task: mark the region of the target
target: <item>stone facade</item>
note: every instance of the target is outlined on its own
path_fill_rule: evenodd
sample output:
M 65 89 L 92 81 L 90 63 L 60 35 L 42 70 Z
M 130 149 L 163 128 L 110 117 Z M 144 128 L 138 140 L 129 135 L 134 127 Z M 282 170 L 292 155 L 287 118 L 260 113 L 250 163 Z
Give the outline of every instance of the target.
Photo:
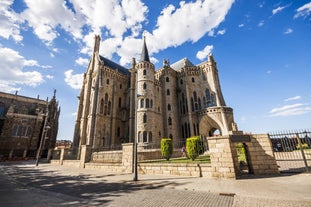
M 58 130 L 58 121 L 60 110 L 57 103 L 54 91 L 54 95 L 50 101 L 37 98 L 32 98 L 19 95 L 0 92 L 0 155 L 2 159 L 24 158 L 29 157 L 35 157 L 42 137 L 44 140 L 42 149 L 43 156 L 47 156 L 49 149 L 54 149 Z M 48 130 L 44 131 L 44 137 L 42 136 L 44 123 L 48 126 Z
M 195 66 L 186 58 L 171 64 L 166 60 L 161 68 L 155 70 L 155 66 L 150 61 L 146 44 L 144 39 L 140 62 L 133 59 L 130 69 L 126 68 L 104 57 L 99 55 L 100 37 L 95 35 L 94 51 L 84 78 L 83 85 L 80 93 L 77 117 L 74 135 L 74 147 L 80 147 L 87 144 L 93 149 L 98 150 L 123 143 L 133 142 L 135 136 L 139 144 L 150 144 L 159 146 L 162 137 L 171 137 L 175 146 L 185 142 L 186 138 L 197 135 L 212 136 L 215 130 L 219 130 L 222 136 L 230 133 L 234 125 L 233 112 L 232 108 L 226 106 L 221 90 L 216 63 L 211 54 L 207 61 Z

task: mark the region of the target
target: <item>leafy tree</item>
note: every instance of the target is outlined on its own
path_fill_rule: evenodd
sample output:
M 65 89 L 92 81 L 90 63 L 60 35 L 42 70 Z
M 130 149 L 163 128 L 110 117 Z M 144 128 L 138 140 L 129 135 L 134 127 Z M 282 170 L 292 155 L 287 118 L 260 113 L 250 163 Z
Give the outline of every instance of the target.
M 162 157 L 166 159 L 167 160 L 169 160 L 171 157 L 173 152 L 173 148 L 172 139 L 170 138 L 162 138 L 161 141 L 161 151 Z

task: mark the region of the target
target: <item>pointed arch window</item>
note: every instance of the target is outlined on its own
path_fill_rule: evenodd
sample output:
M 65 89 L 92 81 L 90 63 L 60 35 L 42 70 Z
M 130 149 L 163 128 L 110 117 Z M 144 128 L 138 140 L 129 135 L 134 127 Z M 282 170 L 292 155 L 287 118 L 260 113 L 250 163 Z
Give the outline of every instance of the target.
M 194 101 L 192 97 L 191 99 L 191 107 L 192 113 L 194 110 Z
M 143 142 L 147 142 L 147 132 L 145 130 L 143 133 Z
M 168 111 L 171 111 L 171 105 L 169 103 L 167 106 Z
M 211 102 L 212 106 L 215 106 L 216 104 L 216 100 L 214 92 L 212 95 L 211 93 Z
M 109 116 L 111 112 L 111 102 L 109 100 L 108 105 L 108 112 L 107 112 Z
M 105 100 L 101 99 L 100 106 L 100 114 L 103 114 L 104 110 L 104 101 Z
M 144 99 L 141 99 L 140 102 L 140 108 L 144 108 Z
M 193 92 L 194 100 L 196 103 L 197 101 L 197 95 L 196 91 Z
M 109 85 L 109 79 L 107 79 L 106 82 L 107 85 Z
M 166 77 L 166 82 L 169 82 L 169 77 Z
M 171 95 L 170 94 L 170 90 L 168 88 L 167 90 L 167 96 Z
M 149 108 L 149 99 L 147 97 L 146 102 L 146 108 Z
M 206 100 L 207 102 L 211 100 L 211 97 L 209 89 L 206 89 L 205 92 Z
M 122 100 L 120 96 L 119 98 L 119 108 L 121 108 L 122 104 Z
M 146 113 L 144 113 L 143 118 L 143 123 L 147 123 L 147 117 Z
M 194 77 L 192 77 L 192 81 L 194 84 L 195 81 Z
M 145 82 L 143 85 L 143 89 L 147 89 L 147 84 Z
M 168 125 L 172 125 L 172 118 L 170 116 L 168 119 Z
M 151 143 L 152 143 L 152 132 L 149 132 L 148 142 Z
M 143 73 L 143 75 L 146 75 L 146 70 L 144 68 Z

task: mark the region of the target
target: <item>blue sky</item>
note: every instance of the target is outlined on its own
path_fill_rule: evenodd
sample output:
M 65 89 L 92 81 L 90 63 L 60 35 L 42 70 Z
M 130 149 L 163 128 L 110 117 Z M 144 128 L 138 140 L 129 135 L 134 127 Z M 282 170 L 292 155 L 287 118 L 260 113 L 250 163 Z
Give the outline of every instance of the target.
M 217 63 L 223 93 L 227 106 L 233 107 L 235 120 L 240 130 L 255 133 L 264 133 L 290 129 L 301 129 L 310 128 L 311 118 L 311 1 L 266 1 L 230 0 L 184 1 L 96 0 L 1 0 L 0 5 L 0 91 L 14 93 L 17 89 L 20 95 L 43 98 L 52 97 L 55 88 L 61 109 L 60 125 L 58 139 L 72 139 L 77 109 L 77 98 L 79 94 L 83 75 L 86 69 L 92 50 L 94 33 L 101 36 L 100 54 L 128 68 L 131 57 L 139 57 L 142 46 L 142 36 L 145 34 L 150 57 L 156 68 L 161 68 L 164 58 L 173 63 L 185 57 L 195 64 L 205 61 L 211 51 Z

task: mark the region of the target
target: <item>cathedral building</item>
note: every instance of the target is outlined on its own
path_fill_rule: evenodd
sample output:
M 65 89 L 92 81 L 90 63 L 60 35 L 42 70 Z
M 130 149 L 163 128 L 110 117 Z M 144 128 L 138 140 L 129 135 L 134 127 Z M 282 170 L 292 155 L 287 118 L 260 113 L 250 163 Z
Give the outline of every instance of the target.
M 12 94 L 0 92 L 0 160 L 25 158 L 30 157 L 35 158 L 39 148 L 41 142 L 42 155 L 43 157 L 47 156 L 49 150 L 51 151 L 55 146 L 58 129 L 58 122 L 60 111 L 55 95 L 56 91 L 54 91 L 54 95 L 50 101 L 37 98 L 32 98 L 19 95 L 17 93 Z
M 145 39 L 143 41 L 142 53 L 138 63 L 133 57 L 131 68 L 124 67 L 104 57 L 99 54 L 100 36 L 95 36 L 94 48 L 89 65 L 85 74 L 82 88 L 79 97 L 78 110 L 74 136 L 74 146 L 89 145 L 94 149 L 98 149 L 133 141 L 136 137 L 138 144 L 150 144 L 159 145 L 161 138 L 172 138 L 174 145 L 184 143 L 186 138 L 199 135 L 205 137 L 212 136 L 217 129 L 221 135 L 227 135 L 232 131 L 236 130 L 232 108 L 226 106 L 220 85 L 216 63 L 211 53 L 206 61 L 194 66 L 186 57 L 170 65 L 169 60 L 164 60 L 162 67 L 156 70 L 154 65 L 150 60 Z

